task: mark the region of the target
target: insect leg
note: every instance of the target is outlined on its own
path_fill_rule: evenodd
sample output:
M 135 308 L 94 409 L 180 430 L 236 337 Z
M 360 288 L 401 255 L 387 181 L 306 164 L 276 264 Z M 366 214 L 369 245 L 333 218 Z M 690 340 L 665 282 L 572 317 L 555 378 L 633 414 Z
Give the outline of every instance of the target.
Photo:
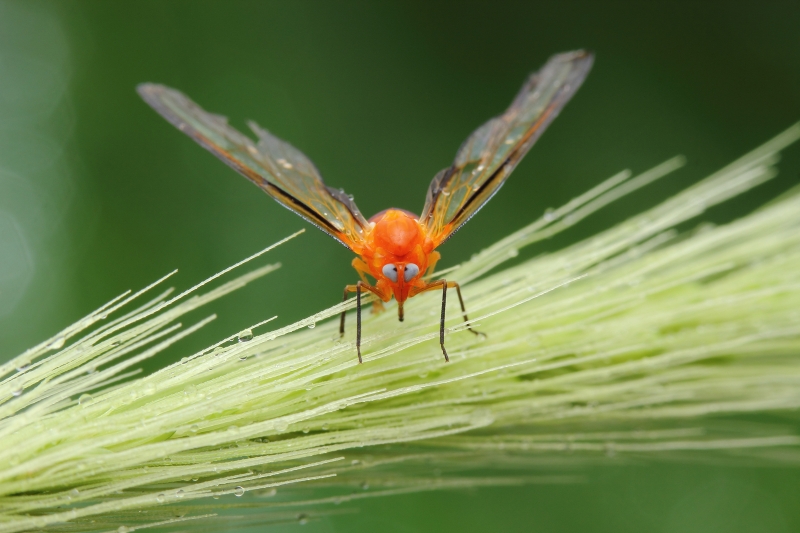
M 361 285 L 362 281 L 358 281 L 356 285 L 357 314 L 357 332 L 356 343 L 358 359 L 360 364 L 362 364 L 361 347 Z
M 442 288 L 442 302 L 440 322 L 440 345 L 446 362 L 449 362 L 449 357 L 444 345 L 444 329 L 446 314 L 446 294 L 448 286 L 448 282 L 445 280 L 438 280 L 419 288 L 412 288 L 412 290 L 409 294 L 410 297 L 420 293 L 436 289 L 440 287 Z
M 340 338 L 344 335 L 345 330 L 345 326 L 346 310 L 343 310 L 340 317 Z M 344 294 L 342 302 L 344 302 L 348 299 L 349 291 L 350 286 L 346 286 L 344 290 Z
M 440 322 L 440 344 L 446 361 L 450 361 L 444 345 L 444 327 L 446 311 L 446 292 L 448 287 L 456 288 L 457 293 L 465 322 L 469 321 L 461 293 L 459 283 L 452 281 L 448 281 L 443 279 L 432 282 L 419 288 L 413 287 L 409 294 L 409 298 L 417 294 L 442 287 L 442 306 Z M 467 328 L 477 335 L 486 335 L 473 329 L 468 324 Z
M 446 306 L 446 297 L 448 284 L 445 280 L 441 280 L 442 288 L 442 302 L 440 324 L 440 345 L 446 362 L 449 362 L 449 357 L 446 351 L 444 344 L 444 330 L 445 326 Z
M 370 273 L 368 265 L 360 258 L 357 257 L 350 263 L 357 272 L 361 280 L 365 284 L 369 284 L 366 274 Z M 379 299 L 373 301 L 372 313 L 378 313 L 383 312 L 385 309 L 381 300 Z
M 460 289 L 460 285 L 456 282 L 450 281 L 447 286 L 455 287 L 459 300 L 465 324 L 469 322 L 469 320 Z M 476 331 L 469 325 L 467 325 L 467 329 L 476 335 L 485 337 L 484 333 Z
M 359 362 L 362 363 L 361 350 L 360 351 L 361 339 L 361 298 L 362 290 L 367 290 L 382 300 L 387 300 L 386 296 L 380 289 L 362 281 L 358 281 L 355 285 L 347 285 L 344 290 L 344 301 L 346 301 L 348 294 L 352 292 L 356 292 L 357 326 L 357 335 L 356 344 Z M 340 320 L 340 336 L 344 336 L 344 328 L 346 312 L 343 310 Z

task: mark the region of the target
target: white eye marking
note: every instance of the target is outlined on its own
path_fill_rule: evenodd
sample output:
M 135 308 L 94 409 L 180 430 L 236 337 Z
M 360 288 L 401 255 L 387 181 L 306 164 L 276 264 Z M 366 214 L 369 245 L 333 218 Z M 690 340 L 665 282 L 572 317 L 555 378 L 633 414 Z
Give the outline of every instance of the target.
M 396 265 L 390 263 L 383 266 L 382 271 L 383 275 L 391 281 L 395 283 L 398 281 L 398 274 Z
M 405 265 L 404 274 L 404 279 L 406 283 L 410 281 L 419 274 L 419 267 L 415 264 L 409 263 Z

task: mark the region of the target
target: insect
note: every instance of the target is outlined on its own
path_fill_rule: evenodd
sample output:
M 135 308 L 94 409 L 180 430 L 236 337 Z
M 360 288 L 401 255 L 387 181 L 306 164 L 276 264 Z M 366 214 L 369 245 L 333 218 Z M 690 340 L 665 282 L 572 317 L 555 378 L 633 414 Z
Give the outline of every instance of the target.
M 259 140 L 255 141 L 230 126 L 225 117 L 207 112 L 177 90 L 156 84 L 140 84 L 137 89 L 142 98 L 167 120 L 283 205 L 301 216 L 357 254 L 352 263 L 361 280 L 344 288 L 344 299 L 355 292 L 357 305 L 357 355 L 361 364 L 361 297 L 366 292 L 375 294 L 378 310 L 393 297 L 398 301 L 398 320 L 403 321 L 403 304 L 407 299 L 427 291 L 440 290 L 442 297 L 439 341 L 446 362 L 450 360 L 444 345 L 444 330 L 447 290 L 455 289 L 468 330 L 480 334 L 470 327 L 459 284 L 447 279 L 431 280 L 440 254 L 436 249 L 450 237 L 496 193 L 519 162 L 581 85 L 592 65 L 593 54 L 581 50 L 555 55 L 539 70 L 529 77 L 507 110 L 475 130 L 460 147 L 452 164 L 435 175 L 429 187 L 421 216 L 392 207 L 366 220 L 350 196 L 325 184 L 313 163 L 297 149 L 252 122 L 247 123 Z M 345 315 L 343 311 L 340 321 L 340 334 L 344 335 Z M 376 280 L 374 284 L 368 283 L 367 274 Z

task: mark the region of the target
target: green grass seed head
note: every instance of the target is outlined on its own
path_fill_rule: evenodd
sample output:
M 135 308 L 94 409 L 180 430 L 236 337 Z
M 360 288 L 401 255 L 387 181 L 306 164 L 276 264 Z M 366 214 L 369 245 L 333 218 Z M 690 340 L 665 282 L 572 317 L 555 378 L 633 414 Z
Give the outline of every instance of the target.
M 256 501 L 265 522 L 306 521 L 337 508 L 329 504 L 413 491 L 538 482 L 573 482 L 558 465 L 641 457 L 706 460 L 797 462 L 800 442 L 791 413 L 800 405 L 800 195 L 796 190 L 730 225 L 678 232 L 675 227 L 773 177 L 779 151 L 800 138 L 797 124 L 768 143 L 652 209 L 567 248 L 503 268 L 522 248 L 566 229 L 619 198 L 680 168 L 683 158 L 674 158 L 637 176 L 624 171 L 488 248 L 446 275 L 462 283 L 473 324 L 488 336 L 471 336 L 453 306 L 446 331 L 451 363 L 444 364 L 438 346 L 438 307 L 432 294 L 409 301 L 401 328 L 392 313 L 364 317 L 363 365 L 357 365 L 353 330 L 340 339 L 334 317 L 354 303 L 340 304 L 287 327 L 271 330 L 267 319 L 148 376 L 137 375 L 136 366 L 213 320 L 213 315 L 192 324 L 180 323 L 186 314 L 276 269 L 270 264 L 209 289 L 205 286 L 239 264 L 178 295 L 154 292 L 169 276 L 134 294 L 126 293 L 0 368 L 0 531 L 131 531 L 149 525 L 212 520 L 215 515 Z M 774 425 L 749 423 L 747 414 L 783 412 Z

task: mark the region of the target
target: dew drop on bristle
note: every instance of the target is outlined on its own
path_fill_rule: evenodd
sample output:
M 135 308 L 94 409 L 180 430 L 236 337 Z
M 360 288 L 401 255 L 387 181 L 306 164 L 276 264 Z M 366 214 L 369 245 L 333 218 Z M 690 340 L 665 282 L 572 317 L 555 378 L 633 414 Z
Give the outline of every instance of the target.
M 88 406 L 93 402 L 93 398 L 90 394 L 86 393 L 80 396 L 78 400 L 78 404 L 83 407 L 87 407 Z
M 164 493 L 159 493 L 156 497 L 157 502 L 162 503 L 166 500 L 166 497 Z
M 176 491 L 175 496 L 180 499 L 184 497 L 185 493 L 182 489 L 180 489 Z
M 316 327 L 316 323 L 314 322 L 313 322 L 307 326 L 309 330 L 310 329 L 314 329 Z
M 240 497 L 244 495 L 245 491 L 245 490 L 242 486 L 238 486 L 234 488 L 234 494 L 236 497 Z
M 64 336 L 60 336 L 56 338 L 46 347 L 51 350 L 56 350 L 62 348 L 64 345 L 66 340 Z
M 29 368 L 31 363 L 29 362 L 31 361 L 21 361 L 23 362 L 19 362 L 16 366 L 16 370 L 19 372 L 23 372 Z
M 254 337 L 252 330 L 248 329 L 245 329 L 238 334 L 238 342 L 246 342 L 251 341 Z
M 548 207 L 545 211 L 543 217 L 545 221 L 549 222 L 554 220 L 555 218 L 555 212 L 553 208 Z
M 12 391 L 12 396 L 17 397 L 21 396 L 23 392 L 23 388 L 19 388 Z
M 297 515 L 297 520 L 300 525 L 304 525 L 308 523 L 308 517 L 305 513 L 301 513 Z

